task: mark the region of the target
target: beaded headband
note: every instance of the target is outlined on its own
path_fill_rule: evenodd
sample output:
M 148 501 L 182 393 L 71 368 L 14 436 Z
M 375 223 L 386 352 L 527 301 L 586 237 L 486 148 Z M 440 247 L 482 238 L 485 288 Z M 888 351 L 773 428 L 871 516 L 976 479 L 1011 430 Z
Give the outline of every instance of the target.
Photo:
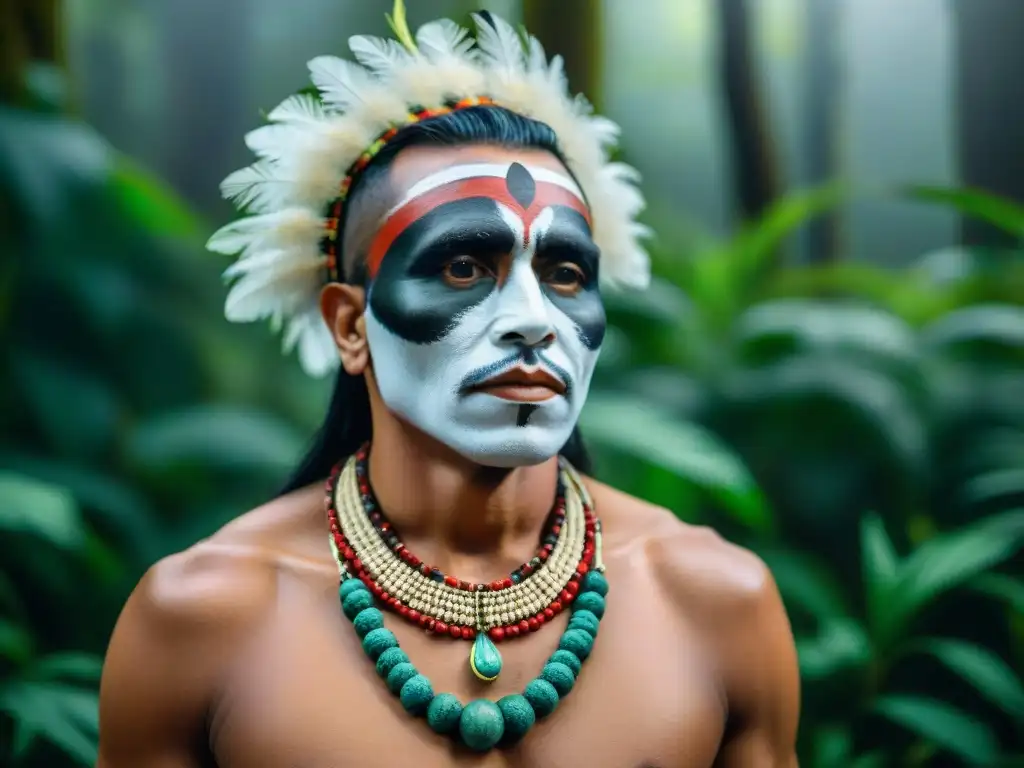
M 326 268 L 331 279 L 340 280 L 338 252 L 340 245 L 338 241 L 339 227 L 342 216 L 342 210 L 353 182 L 389 141 L 403 129 L 417 123 L 462 109 L 477 106 L 494 105 L 493 101 L 486 97 L 467 97 L 438 108 L 428 109 L 417 106 L 410 109 L 407 121 L 400 125 L 394 125 L 381 134 L 360 156 L 347 171 L 340 185 L 337 198 L 331 205 L 325 225 L 326 232 L 322 246 L 326 259 Z
M 268 114 L 269 123 L 247 134 L 246 145 L 257 155 L 257 163 L 229 175 L 221 185 L 223 195 L 249 214 L 216 231 L 207 245 L 211 251 L 239 256 L 223 275 L 231 282 L 224 313 L 231 322 L 248 322 L 270 319 L 275 330 L 283 329 L 284 351 L 297 349 L 302 366 L 310 375 L 323 376 L 339 365 L 338 352 L 319 310 L 319 292 L 326 281 L 339 278 L 338 229 L 348 191 L 359 174 L 401 129 L 455 110 L 482 105 L 495 105 L 548 125 L 555 133 L 563 159 L 590 206 L 593 240 L 600 249 L 602 284 L 644 288 L 649 280 L 649 258 L 641 242 L 649 231 L 635 219 L 644 206 L 635 169 L 609 159 L 618 139 L 618 125 L 595 114 L 583 96 L 570 97 L 560 56 L 549 60 L 538 40 L 530 35 L 520 36 L 508 23 L 492 15 L 473 15 L 477 31 L 475 40 L 459 25 L 445 18 L 423 25 L 413 36 L 406 23 L 402 0 L 396 0 L 390 23 L 398 40 L 353 36 L 348 41 L 356 62 L 321 55 L 308 64 L 317 95 L 302 93 L 290 97 Z

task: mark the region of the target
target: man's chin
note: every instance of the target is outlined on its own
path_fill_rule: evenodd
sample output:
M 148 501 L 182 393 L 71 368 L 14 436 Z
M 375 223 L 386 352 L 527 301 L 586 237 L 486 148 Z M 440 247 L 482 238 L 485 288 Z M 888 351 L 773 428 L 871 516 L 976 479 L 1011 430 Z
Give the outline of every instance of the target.
M 481 430 L 474 435 L 475 439 L 460 440 L 458 445 L 449 444 L 453 449 L 473 463 L 488 467 L 511 469 L 542 464 L 557 455 L 569 436 L 535 428 L 518 428 L 516 432 L 535 433 L 512 435 L 486 434 L 487 430 Z

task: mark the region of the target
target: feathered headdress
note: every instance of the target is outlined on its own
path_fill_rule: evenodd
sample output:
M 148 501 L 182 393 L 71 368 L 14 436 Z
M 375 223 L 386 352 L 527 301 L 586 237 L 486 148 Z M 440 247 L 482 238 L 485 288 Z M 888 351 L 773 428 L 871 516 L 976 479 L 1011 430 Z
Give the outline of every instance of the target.
M 351 182 L 389 139 L 403 127 L 456 109 L 490 103 L 547 124 L 554 131 L 567 166 L 575 176 L 590 206 L 594 239 L 601 251 L 601 275 L 603 283 L 641 288 L 649 281 L 649 258 L 640 241 L 648 232 L 635 218 L 644 206 L 633 167 L 608 160 L 619 133 L 618 125 L 594 114 L 583 96 L 570 97 L 560 56 L 548 60 L 538 39 L 524 34 L 525 40 L 506 22 L 493 16 L 473 15 L 478 31 L 474 42 L 467 30 L 446 18 L 423 25 L 413 37 L 407 26 L 402 0 L 396 0 L 393 16 L 387 17 L 398 40 L 353 36 L 348 43 L 357 63 L 330 56 L 315 57 L 308 66 L 319 95 L 293 94 L 269 114 L 269 123 L 246 135 L 246 144 L 259 158 L 255 164 L 231 174 L 222 184 L 223 195 L 251 214 L 216 231 L 207 248 L 240 257 L 224 274 L 233 284 L 226 299 L 225 314 L 230 321 L 247 322 L 270 318 L 277 329 L 283 327 L 285 352 L 297 346 L 305 371 L 319 377 L 338 365 L 338 354 L 317 306 L 320 288 L 336 272 L 338 221 Z

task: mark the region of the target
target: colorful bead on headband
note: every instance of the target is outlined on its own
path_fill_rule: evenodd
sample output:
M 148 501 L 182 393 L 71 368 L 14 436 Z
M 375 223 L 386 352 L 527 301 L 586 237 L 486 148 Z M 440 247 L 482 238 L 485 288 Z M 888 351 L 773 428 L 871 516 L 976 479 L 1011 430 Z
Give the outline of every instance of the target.
M 393 126 L 379 136 L 359 157 L 349 168 L 339 187 L 338 197 L 331 203 L 325 224 L 325 233 L 321 248 L 327 258 L 326 263 L 330 281 L 341 281 L 338 254 L 340 247 L 338 240 L 339 227 L 345 202 L 354 181 L 391 139 L 403 129 L 411 125 L 458 110 L 478 106 L 494 105 L 493 101 L 487 97 L 471 97 L 455 101 L 438 108 L 426 109 L 414 107 L 410 111 L 407 122 L 399 126 Z

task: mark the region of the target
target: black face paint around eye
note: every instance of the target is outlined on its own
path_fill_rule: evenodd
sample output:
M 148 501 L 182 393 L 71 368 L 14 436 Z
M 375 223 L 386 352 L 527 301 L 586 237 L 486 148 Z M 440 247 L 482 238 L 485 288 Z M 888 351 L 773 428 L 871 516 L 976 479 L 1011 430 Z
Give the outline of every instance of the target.
M 442 271 L 445 262 L 460 254 L 475 256 L 487 251 L 491 253 L 509 252 L 515 247 L 515 236 L 501 217 L 494 201 L 486 199 L 466 199 L 444 204 L 419 219 L 402 232 L 390 247 L 370 288 L 370 307 L 381 323 L 402 338 L 416 344 L 427 344 L 441 340 L 458 321 L 459 316 L 485 299 L 495 286 L 494 279 L 482 279 L 470 288 L 453 289 L 443 280 Z
M 539 234 L 537 246 L 537 257 L 539 261 L 554 263 L 569 261 L 580 267 L 586 276 L 580 291 L 573 295 L 567 295 L 559 291 L 554 285 L 542 284 L 545 294 L 552 304 L 569 317 L 577 327 L 580 340 L 588 349 L 595 350 L 600 348 L 606 332 L 606 314 L 598 287 L 598 255 L 595 247 L 589 237 L 589 228 L 583 218 L 575 211 L 564 208 L 555 208 L 552 223 Z

